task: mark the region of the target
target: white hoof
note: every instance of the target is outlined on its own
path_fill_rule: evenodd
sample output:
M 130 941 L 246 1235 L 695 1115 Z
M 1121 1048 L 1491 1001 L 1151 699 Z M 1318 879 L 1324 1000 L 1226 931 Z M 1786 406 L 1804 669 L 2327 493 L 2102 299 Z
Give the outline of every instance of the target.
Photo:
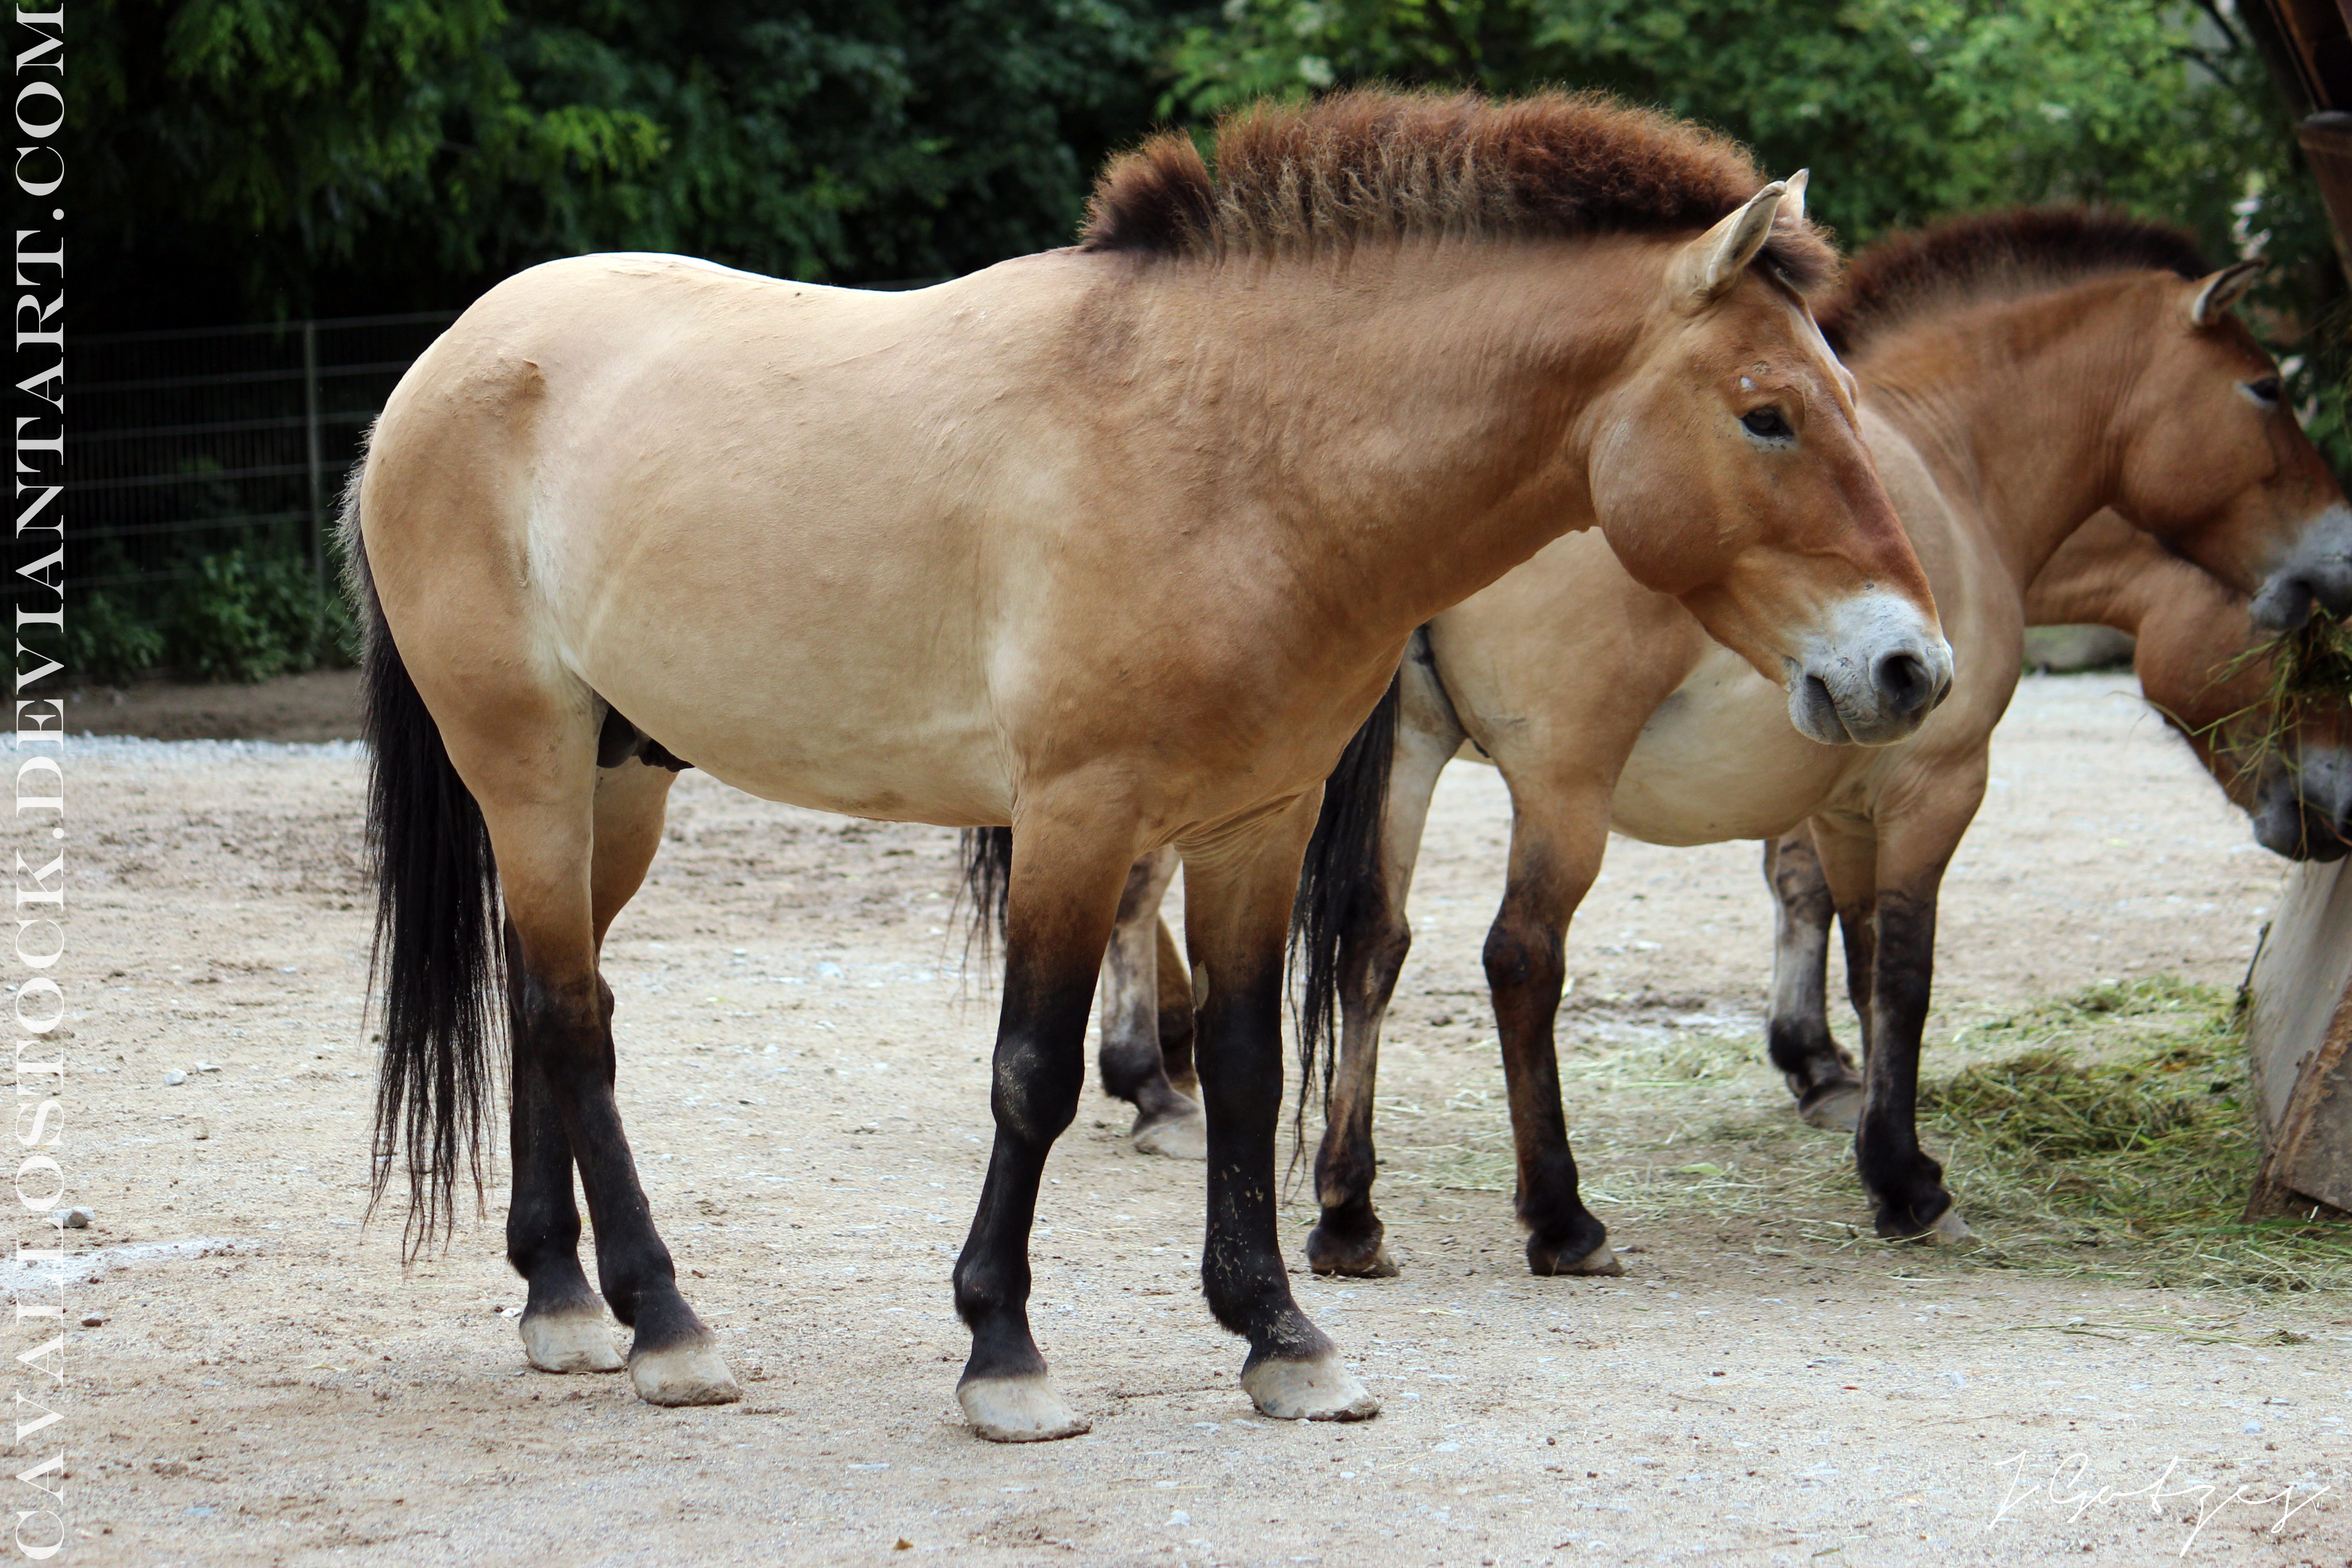
M 1956 1206 L 1947 1208 L 1927 1233 L 1926 1239 L 1939 1244 L 1954 1243 L 1975 1239 L 1975 1234 L 1961 1217 Z
M 1196 1107 L 1181 1114 L 1135 1129 L 1132 1142 L 1137 1152 L 1175 1159 L 1202 1161 L 1206 1159 L 1206 1127 L 1204 1114 Z
M 1586 1256 L 1559 1270 L 1563 1275 L 1583 1277 L 1622 1277 L 1625 1272 L 1624 1267 L 1612 1247 L 1604 1243 Z
M 1044 1373 L 1024 1376 L 967 1379 L 957 1389 L 958 1403 L 978 1436 L 992 1441 L 1008 1443 L 1052 1441 L 1089 1432 L 1092 1424 L 1072 1413 L 1055 1393 Z
M 601 1309 L 588 1308 L 578 1310 L 522 1317 L 519 1328 L 530 1365 L 540 1371 L 553 1373 L 614 1373 L 622 1370 L 625 1364 L 614 1343 L 614 1334 Z
M 635 1390 L 645 1402 L 662 1406 L 686 1406 L 727 1404 L 740 1400 L 744 1395 L 714 1345 L 705 1341 L 693 1341 L 632 1355 L 627 1364 Z
M 1824 1130 L 1849 1132 L 1857 1131 L 1864 1094 L 1859 1086 L 1827 1097 L 1801 1113 L 1801 1118 L 1806 1124 Z
M 1377 1415 L 1380 1404 L 1333 1352 L 1308 1360 L 1265 1359 L 1244 1373 L 1241 1384 L 1262 1414 L 1273 1418 L 1356 1422 Z

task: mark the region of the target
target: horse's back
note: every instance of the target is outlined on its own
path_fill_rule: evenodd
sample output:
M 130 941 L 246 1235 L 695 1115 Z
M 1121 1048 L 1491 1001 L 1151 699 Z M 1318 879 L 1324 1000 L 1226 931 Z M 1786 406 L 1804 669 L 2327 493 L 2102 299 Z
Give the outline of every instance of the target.
M 608 700 L 677 754 L 763 794 L 867 815 L 1003 818 L 1005 773 L 990 699 L 992 592 L 1021 517 L 1054 513 L 1069 458 L 1050 375 L 1052 324 L 1069 292 L 1019 264 L 932 290 L 877 294 L 770 279 L 680 258 L 622 255 L 572 258 L 530 269 L 487 293 L 415 366 L 387 406 L 370 457 L 362 529 L 395 634 L 473 638 L 488 660 L 551 688 L 583 687 Z M 879 779 L 937 778 L 938 798 L 915 801 Z

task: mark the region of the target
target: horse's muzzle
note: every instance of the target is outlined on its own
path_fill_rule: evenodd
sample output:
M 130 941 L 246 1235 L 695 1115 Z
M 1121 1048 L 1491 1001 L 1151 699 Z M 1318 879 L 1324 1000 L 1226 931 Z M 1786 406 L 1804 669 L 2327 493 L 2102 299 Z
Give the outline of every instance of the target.
M 2307 622 L 2315 606 L 2340 619 L 2352 615 L 2352 510 L 2333 505 L 2307 524 L 2301 541 L 2262 584 L 2249 608 L 2256 626 L 2276 632 L 2294 631 Z
M 1791 722 L 1806 737 L 1828 744 L 1887 745 L 1913 734 L 1952 689 L 1953 666 L 1949 644 L 1911 605 L 1891 595 L 1872 594 L 1841 607 L 1800 658 L 1790 660 L 1789 700 Z
M 2294 765 L 2274 761 L 2266 772 L 2252 812 L 2256 840 L 2265 848 L 2290 859 L 2328 863 L 2343 858 L 2352 848 L 2352 757 L 2333 747 L 2304 752 Z

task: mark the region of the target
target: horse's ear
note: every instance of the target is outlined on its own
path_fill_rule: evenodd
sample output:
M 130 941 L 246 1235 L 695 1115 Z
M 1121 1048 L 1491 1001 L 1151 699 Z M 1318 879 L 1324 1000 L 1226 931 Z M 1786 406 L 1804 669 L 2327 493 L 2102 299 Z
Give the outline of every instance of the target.
M 1728 291 L 1766 243 L 1789 186 L 1777 181 L 1761 189 L 1743 205 L 1685 247 L 1671 273 L 1680 302 L 1693 311 L 1703 308 Z
M 1806 210 L 1806 195 L 1810 178 L 1810 169 L 1801 169 L 1785 180 L 1786 191 L 1778 211 L 1778 218 L 1792 225 L 1801 225 L 1804 222 Z
M 2246 293 L 2261 273 L 2263 264 L 2258 259 L 2239 262 L 2202 279 L 2192 299 L 2189 314 L 2194 327 L 2204 328 L 2215 325 L 2239 299 Z

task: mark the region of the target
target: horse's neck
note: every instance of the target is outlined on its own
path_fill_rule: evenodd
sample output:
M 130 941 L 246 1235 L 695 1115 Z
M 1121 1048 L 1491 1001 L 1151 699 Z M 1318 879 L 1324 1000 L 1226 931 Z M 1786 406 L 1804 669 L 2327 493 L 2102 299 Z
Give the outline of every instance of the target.
M 2065 541 L 2032 581 L 2025 600 L 2028 625 L 2098 624 L 2137 636 L 2149 614 L 2161 604 L 2198 586 L 2194 579 L 2205 576 L 2198 567 L 2168 554 L 2160 545 L 2111 511 L 2096 515 Z
M 1352 608 L 1413 625 L 1494 581 L 1559 533 L 1593 522 L 1580 416 L 1632 353 L 1661 287 L 1658 247 L 1611 238 L 1580 243 L 1365 246 L 1350 258 L 1227 261 L 1214 268 L 1186 268 L 1159 284 L 1135 347 L 1179 374 L 1187 391 L 1168 434 L 1178 449 L 1218 453 L 1222 473 L 1249 475 L 1233 492 L 1266 504 L 1328 592 L 1348 595 Z
M 2033 581 L 2073 531 L 2114 500 L 2118 486 L 2118 397 L 2140 355 L 2111 291 L 2094 283 L 2021 300 L 1985 303 L 1933 317 L 1870 344 L 1853 363 L 1867 405 L 1903 432 L 1930 468 L 1947 496 L 1977 514 L 2021 589 Z

